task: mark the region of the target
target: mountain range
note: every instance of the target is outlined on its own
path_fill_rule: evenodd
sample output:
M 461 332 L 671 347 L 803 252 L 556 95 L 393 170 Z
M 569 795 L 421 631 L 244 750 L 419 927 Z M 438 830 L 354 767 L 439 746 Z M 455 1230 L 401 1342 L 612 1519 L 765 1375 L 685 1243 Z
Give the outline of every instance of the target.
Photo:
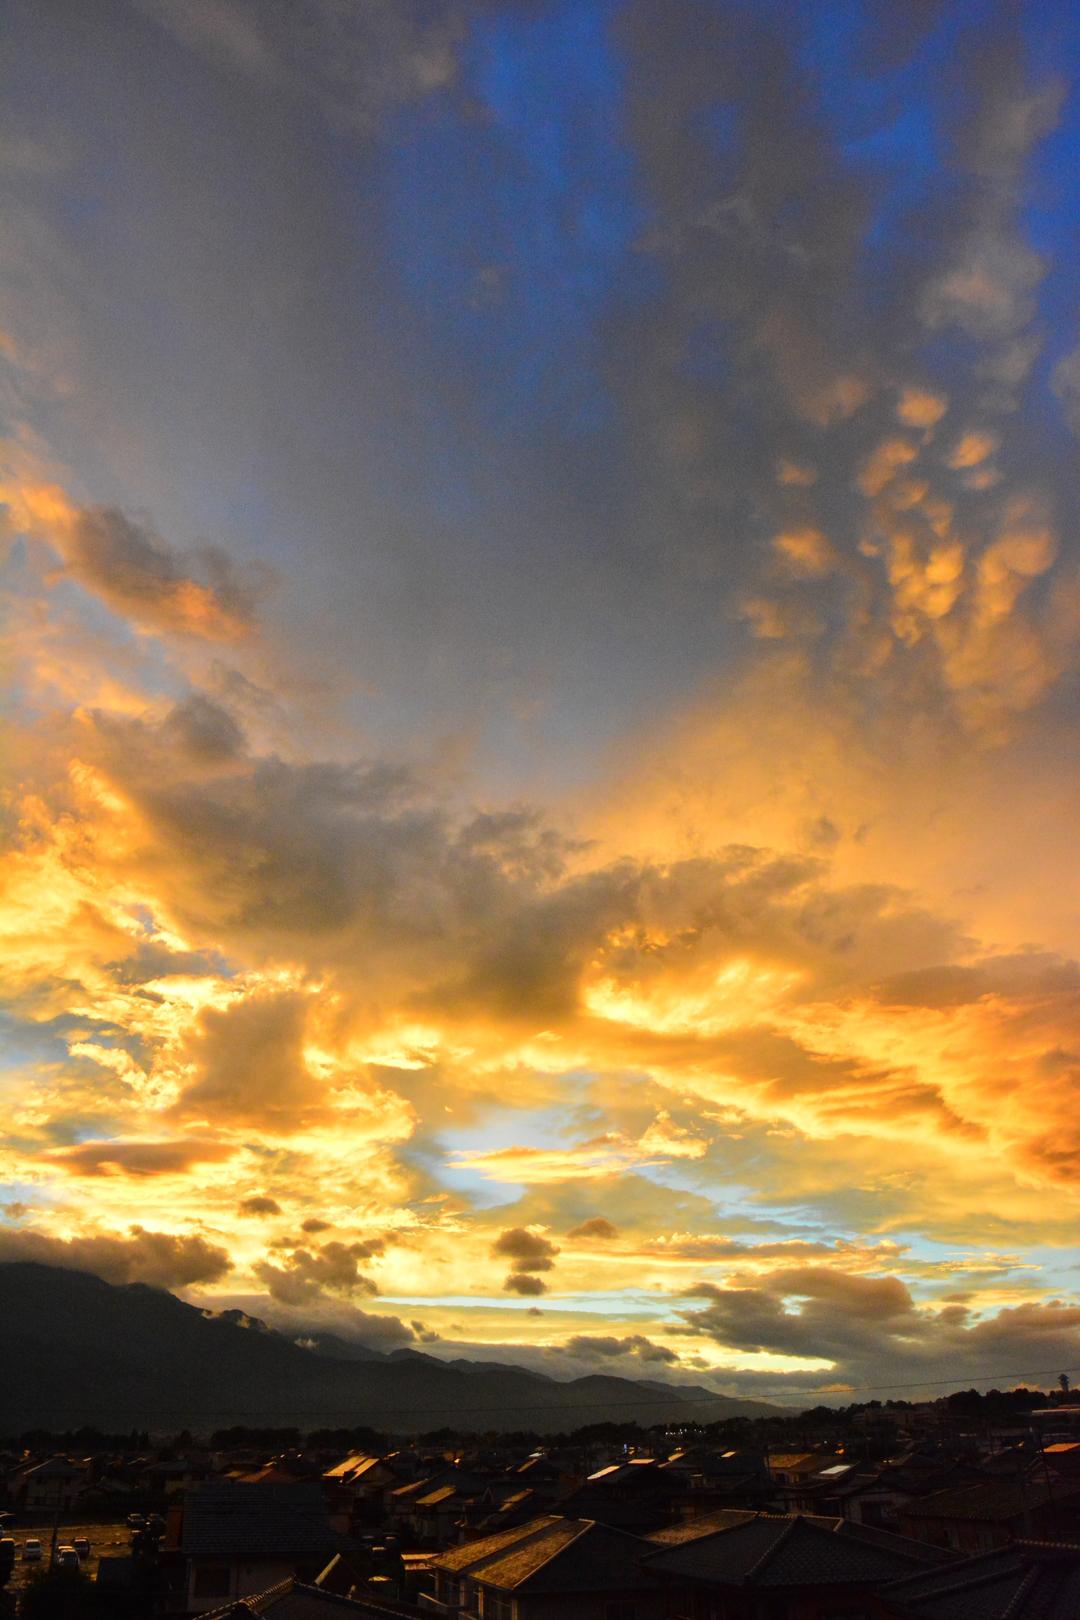
M 444 1361 L 412 1349 L 383 1352 L 324 1336 L 315 1344 L 300 1344 L 239 1311 L 212 1314 L 144 1284 L 112 1285 L 89 1274 L 26 1262 L 0 1264 L 0 1436 L 16 1436 L 34 1427 L 58 1432 L 88 1424 L 103 1430 L 209 1431 L 234 1424 L 312 1428 L 367 1425 L 399 1435 L 440 1428 L 565 1430 L 600 1421 L 712 1421 L 735 1416 L 765 1416 L 778 1409 L 757 1401 L 728 1398 L 698 1386 L 632 1380 L 600 1374 L 567 1380 L 493 1362 Z

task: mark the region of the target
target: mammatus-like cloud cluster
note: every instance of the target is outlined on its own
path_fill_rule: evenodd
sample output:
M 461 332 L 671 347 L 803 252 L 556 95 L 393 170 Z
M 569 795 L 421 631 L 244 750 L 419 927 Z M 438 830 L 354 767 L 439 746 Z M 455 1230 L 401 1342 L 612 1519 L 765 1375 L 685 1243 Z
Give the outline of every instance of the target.
M 461 474 L 438 493 L 430 536 L 405 508 L 389 524 L 373 482 L 352 487 L 337 422 L 289 413 L 261 474 L 305 540 L 235 550 L 148 515 L 115 486 L 141 480 L 137 424 L 114 428 L 101 466 L 81 443 L 91 412 L 65 404 L 69 467 L 31 423 L 47 412 L 40 350 L 11 338 L 3 518 L 20 719 L 5 770 L 0 940 L 8 1020 L 1 1255 L 200 1292 L 306 1334 L 327 1329 L 381 1344 L 484 1345 L 554 1371 L 661 1372 L 776 1393 L 1046 1375 L 1078 1361 L 1080 1310 L 1062 1255 L 1075 1239 L 1080 978 L 1071 843 L 1078 783 L 1059 746 L 1071 733 L 1080 612 L 1068 463 L 1075 424 L 1075 342 L 1049 364 L 1043 295 L 1059 270 L 1024 218 L 1032 166 L 1066 114 L 1070 87 L 1034 67 L 1007 17 L 987 33 L 933 119 L 934 167 L 915 196 L 900 187 L 889 134 L 936 24 L 921 6 L 862 32 L 849 67 L 885 99 L 842 130 L 793 33 L 768 16 L 632 0 L 599 33 L 618 65 L 618 145 L 632 155 L 635 226 L 597 318 L 565 432 L 468 396 L 455 363 L 423 397 L 452 396 L 441 453 Z M 528 106 L 482 65 L 499 49 L 524 77 L 566 42 L 516 5 L 380 9 L 248 7 L 172 1 L 136 7 L 157 48 L 251 99 L 284 96 L 384 181 L 417 106 L 457 140 L 492 140 L 491 175 L 534 163 Z M 490 687 L 533 637 L 622 716 L 592 747 L 588 782 L 560 776 L 558 730 L 516 677 L 491 727 L 527 738 L 528 771 L 485 760 L 468 681 L 449 735 L 394 741 L 397 696 L 350 683 L 343 602 L 366 592 L 395 607 L 386 681 L 445 697 L 442 665 L 483 643 Z M 489 388 L 555 385 L 508 356 L 533 305 L 527 276 L 559 254 L 544 213 L 526 266 L 507 253 L 447 317 Z M 294 355 L 293 388 L 345 386 L 285 263 L 278 284 L 257 281 L 266 322 Z M 466 603 L 430 587 L 461 509 L 488 535 Z M 455 436 L 476 419 L 521 503 L 511 523 Z M 574 614 L 626 613 L 596 671 Z M 448 288 L 458 239 L 435 211 L 426 248 Z M 533 575 L 503 602 L 502 524 Z M 428 592 L 420 608 L 378 570 L 405 555 Z M 656 691 L 644 714 L 618 706 L 638 660 Z M 180 267 L 167 299 L 180 321 L 199 278 Z M 394 207 L 371 236 L 393 281 Z M 86 400 L 78 345 L 72 353 L 63 399 Z M 424 302 L 417 252 L 396 296 Z M 12 315 L 41 324 L 36 285 Z M 330 508 L 345 539 L 312 541 Z M 222 285 L 238 274 L 219 223 Z M 325 646 L 292 622 L 325 619 Z M 566 510 L 534 503 L 556 481 Z

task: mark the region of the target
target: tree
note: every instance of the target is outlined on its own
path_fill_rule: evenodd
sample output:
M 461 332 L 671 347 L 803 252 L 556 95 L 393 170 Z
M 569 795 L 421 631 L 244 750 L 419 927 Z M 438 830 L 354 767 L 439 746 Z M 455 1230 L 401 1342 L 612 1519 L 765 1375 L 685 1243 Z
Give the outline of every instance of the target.
M 19 1620 L 110 1620 L 109 1596 L 81 1571 L 69 1569 L 43 1569 L 33 1572 L 22 1594 L 18 1610 Z

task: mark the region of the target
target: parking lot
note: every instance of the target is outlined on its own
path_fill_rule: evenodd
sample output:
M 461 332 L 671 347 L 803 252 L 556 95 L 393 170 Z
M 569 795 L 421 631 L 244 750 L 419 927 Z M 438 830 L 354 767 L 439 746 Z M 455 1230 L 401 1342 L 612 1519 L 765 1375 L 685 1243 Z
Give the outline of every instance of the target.
M 77 1537 L 84 1537 L 90 1542 L 90 1556 L 82 1560 L 82 1569 L 93 1578 L 96 1574 L 99 1559 L 104 1556 L 128 1553 L 131 1543 L 131 1532 L 125 1523 L 62 1524 L 57 1533 L 57 1546 L 70 1545 Z M 16 1541 L 16 1560 L 12 1578 L 7 1589 L 17 1591 L 24 1585 L 31 1571 L 48 1566 L 52 1539 L 52 1525 L 38 1526 L 21 1526 L 7 1531 Z M 43 1555 L 41 1564 L 26 1562 L 22 1557 L 24 1542 L 35 1537 L 42 1543 Z

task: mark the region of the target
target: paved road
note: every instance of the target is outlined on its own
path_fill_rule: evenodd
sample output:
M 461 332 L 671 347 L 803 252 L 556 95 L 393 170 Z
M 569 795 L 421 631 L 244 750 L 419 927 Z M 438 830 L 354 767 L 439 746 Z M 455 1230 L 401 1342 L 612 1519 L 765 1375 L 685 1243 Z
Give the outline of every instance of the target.
M 89 1558 L 83 1560 L 82 1569 L 94 1579 L 100 1556 L 128 1553 L 131 1543 L 131 1532 L 125 1523 L 94 1523 L 83 1525 L 60 1525 L 57 1537 L 57 1546 L 71 1544 L 75 1538 L 85 1536 L 90 1543 L 91 1549 Z M 24 1585 L 29 1574 L 43 1565 L 24 1562 L 22 1558 L 23 1543 L 34 1536 L 42 1542 L 44 1564 L 48 1562 L 52 1533 L 51 1524 L 34 1527 L 18 1527 L 8 1532 L 16 1540 L 16 1564 L 8 1590 L 18 1590 Z

